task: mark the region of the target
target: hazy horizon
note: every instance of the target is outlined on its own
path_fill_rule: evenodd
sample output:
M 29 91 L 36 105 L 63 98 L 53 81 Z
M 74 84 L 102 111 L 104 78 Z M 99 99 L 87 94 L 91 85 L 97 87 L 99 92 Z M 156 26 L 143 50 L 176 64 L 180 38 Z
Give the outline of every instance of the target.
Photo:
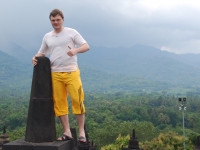
M 110 47 L 130 47 L 138 44 L 152 46 L 160 49 L 179 54 L 186 53 L 200 53 L 199 44 L 200 46 L 200 21 L 196 18 L 200 13 L 200 1 L 196 0 L 165 0 L 161 1 L 157 0 L 115 0 L 117 1 L 105 0 L 98 1 L 87 0 L 83 1 L 61 0 L 54 1 L 50 0 L 37 0 L 33 1 L 21 0 L 1 0 L 0 11 L 2 15 L 0 17 L 1 21 L 0 28 L 1 26 L 0 35 L 0 50 L 7 45 L 8 41 L 12 41 L 27 50 L 38 50 L 40 46 L 44 34 L 52 30 L 52 28 L 48 17 L 51 10 L 55 8 L 61 9 L 65 16 L 65 21 L 64 25 L 68 27 L 75 28 L 86 40 L 90 45 Z

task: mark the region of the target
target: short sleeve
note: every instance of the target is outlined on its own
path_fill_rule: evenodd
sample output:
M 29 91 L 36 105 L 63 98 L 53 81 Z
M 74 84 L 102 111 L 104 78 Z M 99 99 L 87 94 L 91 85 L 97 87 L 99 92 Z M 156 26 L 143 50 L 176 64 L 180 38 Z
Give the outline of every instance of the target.
M 73 38 L 75 45 L 79 46 L 78 47 L 86 43 L 87 43 L 83 37 L 75 30 L 74 31 L 74 38 Z
M 42 42 L 42 44 L 38 52 L 39 53 L 46 55 L 44 56 L 48 55 L 48 47 L 46 43 L 45 37 L 44 35 Z

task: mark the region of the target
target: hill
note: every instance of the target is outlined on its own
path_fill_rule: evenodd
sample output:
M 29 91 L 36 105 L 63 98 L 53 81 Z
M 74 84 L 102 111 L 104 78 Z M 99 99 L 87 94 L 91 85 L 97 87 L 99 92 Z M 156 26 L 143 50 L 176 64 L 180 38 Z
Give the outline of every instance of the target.
M 160 91 L 169 89 L 177 87 L 185 88 L 198 87 L 200 84 L 200 69 L 197 67 L 199 63 L 199 54 L 176 54 L 160 50 L 153 47 L 141 45 L 136 45 L 129 48 L 120 47 L 116 48 L 98 47 L 91 46 L 91 50 L 89 52 L 82 54 L 78 54 L 78 63 L 81 70 L 83 83 L 85 91 L 107 92 L 128 91 Z M 25 51 L 19 46 L 14 45 L 15 50 L 16 53 L 11 56 L 2 52 L 0 58 L 2 62 L 2 67 L 0 75 L 0 79 L 1 87 L 15 87 L 21 84 L 25 89 L 30 91 L 31 79 L 33 68 L 30 62 L 30 53 L 26 55 Z M 14 50 L 9 50 L 13 52 Z
M 85 92 L 104 92 L 104 93 L 124 91 L 126 92 L 130 92 L 153 91 L 158 91 L 165 90 L 172 86 L 172 85 L 162 82 L 148 80 L 136 77 L 129 75 L 110 73 L 102 71 L 96 69 L 92 69 L 85 67 L 81 67 L 81 75 Z M 0 80 L 0 94 L 3 95 L 5 94 L 14 95 L 13 93 L 30 92 L 31 85 L 32 79 L 33 68 L 32 64 L 26 64 L 19 61 L 12 56 L 9 55 L 4 53 L 5 52 L 0 51 L 0 61 L 1 65 Z
M 32 50 L 27 50 L 22 47 L 19 45 L 11 41 L 3 39 L 6 41 L 1 41 L 0 44 L 0 50 L 9 55 L 14 57 L 15 58 L 19 61 L 25 63 L 30 63 L 31 61 L 31 59 L 36 52 L 30 51 Z
M 194 85 L 198 86 L 200 83 L 200 69 L 194 66 L 198 66 L 199 61 L 198 59 L 199 54 L 184 54 L 180 55 L 160 50 L 153 47 L 145 46 L 141 45 L 137 45 L 130 48 L 119 47 L 119 48 L 94 47 L 91 47 L 90 52 L 83 54 L 79 55 L 79 66 L 86 66 L 90 68 L 93 68 L 111 73 L 124 74 L 131 75 L 135 77 L 143 78 L 158 81 L 167 82 L 172 84 L 176 84 L 182 86 L 194 86 Z
M 25 64 L 22 63 L 13 57 L 9 55 L 4 53 L 5 52 L 0 51 L 0 87 L 1 97 L 7 90 L 6 94 L 13 95 L 13 93 L 21 93 L 25 90 L 27 93 L 27 89 L 30 89 L 30 85 L 32 76 L 32 69 L 29 65 Z
M 154 81 L 136 77 L 134 77 L 130 75 L 118 74 L 110 73 L 93 69 L 85 68 L 81 68 L 81 75 L 84 88 L 86 91 L 87 92 L 100 92 L 102 93 L 123 92 L 121 91 L 130 93 L 135 92 L 151 92 L 167 90 L 174 86 L 176 86 L 168 83 L 158 81 Z

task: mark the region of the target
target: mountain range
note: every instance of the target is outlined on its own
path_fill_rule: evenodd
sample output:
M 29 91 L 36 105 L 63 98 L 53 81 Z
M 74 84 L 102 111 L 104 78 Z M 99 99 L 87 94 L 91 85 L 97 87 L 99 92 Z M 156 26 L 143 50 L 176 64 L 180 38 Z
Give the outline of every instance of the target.
M 200 62 L 199 60 L 200 54 L 177 54 L 159 50 L 159 49 L 150 46 L 140 45 L 136 45 L 130 48 L 120 47 L 116 48 L 100 47 L 91 46 L 89 51 L 82 54 L 78 54 L 78 63 L 81 70 L 81 75 L 84 87 L 86 92 L 103 92 L 132 91 L 136 92 L 145 90 L 152 91 L 156 91 L 167 90 L 176 87 L 198 87 L 200 84 Z M 31 64 L 31 57 L 38 51 L 28 51 L 13 43 L 9 51 L 4 50 L 0 51 L 0 61 L 1 65 L 0 80 L 0 92 L 7 88 L 21 89 L 30 91 L 33 67 Z
M 84 54 L 79 56 L 79 65 L 88 67 L 112 73 L 131 75 L 131 76 L 148 79 L 156 81 L 162 81 L 174 84 L 178 84 L 186 86 L 196 85 L 197 87 L 200 83 L 200 54 L 177 54 L 159 50 L 159 49 L 153 47 L 141 45 L 136 45 L 130 48 L 119 47 L 117 48 L 95 47 L 92 47 L 90 52 Z

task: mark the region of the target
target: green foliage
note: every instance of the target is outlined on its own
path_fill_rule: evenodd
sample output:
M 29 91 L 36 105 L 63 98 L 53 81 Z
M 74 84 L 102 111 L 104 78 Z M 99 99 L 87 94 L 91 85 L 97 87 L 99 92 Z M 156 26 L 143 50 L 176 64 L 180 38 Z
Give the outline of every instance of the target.
M 154 91 L 158 91 L 170 89 L 168 88 L 171 87 L 171 84 L 164 82 L 159 81 L 147 80 L 142 78 L 134 77 L 130 75 L 121 74 L 109 73 L 98 70 L 85 68 L 81 68 L 81 75 L 84 88 L 87 92 L 110 93 L 116 92 L 117 93 L 122 91 L 125 92 L 129 93 L 134 92 L 139 92 L 146 91 L 144 92 Z
M 135 129 L 138 140 L 143 143 L 151 141 L 161 133 L 166 134 L 170 131 L 177 133 L 180 137 L 182 134 L 182 114 L 178 109 L 179 105 L 177 99 L 172 95 L 168 95 L 165 91 L 161 94 L 155 93 L 145 93 L 129 94 L 121 92 L 117 92 L 113 94 L 104 94 L 90 93 L 85 95 L 86 115 L 86 128 L 88 132 L 90 141 L 92 139 L 99 149 L 104 146 L 113 143 L 118 146 L 121 144 L 127 142 L 116 143 L 116 139 L 120 133 L 122 138 L 132 134 L 132 130 Z M 11 99 L 5 99 L 2 97 L 0 105 L 0 127 L 7 126 L 11 139 L 14 140 L 24 136 L 27 115 L 28 113 L 28 96 L 21 96 Z M 200 98 L 191 96 L 187 98 L 187 110 L 185 114 L 186 137 L 191 144 L 195 145 L 196 139 L 200 132 L 200 121 L 198 117 L 200 114 Z M 63 129 L 57 117 L 56 120 L 56 124 L 57 136 L 63 133 Z M 71 127 L 77 127 L 75 116 L 70 113 L 69 118 Z M 68 105 L 71 105 L 70 100 Z M 71 106 L 69 110 L 71 113 Z
M 110 144 L 106 146 L 104 146 L 100 149 L 103 150 L 121 150 L 122 146 L 125 147 L 129 146 L 128 145 L 128 144 L 130 137 L 129 135 L 125 136 L 121 136 L 121 133 L 117 138 L 114 144 Z
M 99 144 L 97 145 L 101 147 L 101 146 L 109 144 L 114 142 L 119 133 L 123 136 L 132 134 L 133 127 L 136 131 L 136 136 L 142 141 L 150 140 L 156 136 L 157 136 L 159 132 L 158 131 L 153 125 L 151 122 L 141 122 L 137 121 L 127 122 L 117 122 L 111 121 L 103 124 L 98 128 L 97 128 L 90 130 L 90 133 L 92 133 L 90 136 L 91 139 L 94 139 L 94 142 Z
M 25 126 L 27 118 L 28 110 L 28 101 L 25 101 L 21 99 L 16 98 L 15 100 L 2 100 L 0 106 L 0 127 L 7 126 L 8 129 L 11 130 L 15 129 L 16 127 L 20 127 Z
M 155 149 L 156 150 L 183 150 L 183 137 L 178 135 L 179 134 L 169 131 L 168 133 L 162 134 L 164 133 L 158 134 L 160 135 L 156 138 L 155 138 L 151 141 L 142 142 L 140 145 L 140 147 L 141 147 L 145 150 Z M 193 150 L 194 148 L 194 146 L 193 146 L 191 141 L 187 138 L 185 138 L 185 140 L 187 147 L 186 145 L 186 150 Z
M 0 65 L 1 63 L 0 70 L 0 95 L 3 96 L 9 97 L 15 96 L 16 93 L 22 93 L 30 91 L 30 87 L 33 67 L 32 68 L 31 64 L 27 65 L 20 62 L 13 57 L 6 54 L 1 51 L 0 52 Z
M 12 141 L 22 138 L 24 138 L 25 134 L 26 128 L 25 126 L 21 127 L 17 127 L 13 130 L 12 131 L 8 131 L 8 136 L 9 134 L 10 141 Z
M 148 141 L 142 142 L 139 143 L 139 147 L 145 150 L 182 150 L 183 148 L 183 137 L 174 132 L 168 131 L 170 132 L 164 133 L 160 133 L 157 137 L 153 139 Z M 110 144 L 101 148 L 101 150 L 121 150 L 122 144 L 123 146 L 124 147 L 128 147 L 128 143 L 130 139 L 130 135 L 124 136 L 119 135 L 114 144 Z M 194 148 L 194 146 L 191 140 L 187 138 L 185 138 L 186 146 L 186 150 L 193 150 Z

